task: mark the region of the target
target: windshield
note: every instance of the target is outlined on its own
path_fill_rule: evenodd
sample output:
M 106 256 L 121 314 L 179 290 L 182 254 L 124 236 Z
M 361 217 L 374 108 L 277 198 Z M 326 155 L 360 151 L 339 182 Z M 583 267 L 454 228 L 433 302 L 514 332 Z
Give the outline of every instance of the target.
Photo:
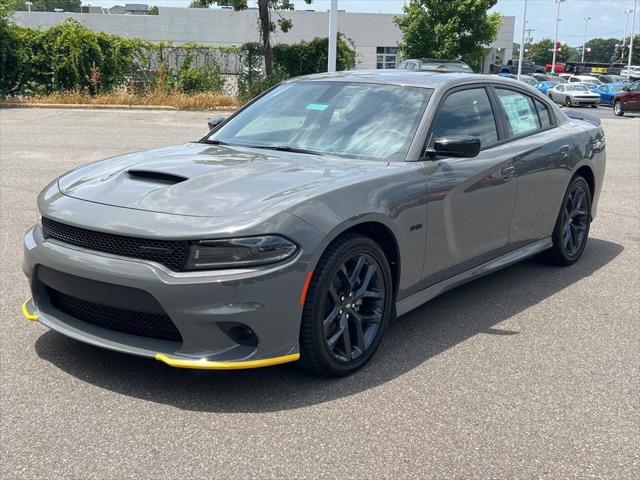
M 424 88 L 330 81 L 289 82 L 279 86 L 247 107 L 203 141 L 246 147 L 288 150 L 374 160 L 401 160 L 405 157 L 414 134 L 432 91 Z
M 566 90 L 569 91 L 588 91 L 588 89 L 586 85 L 582 84 L 567 84 L 566 86 Z

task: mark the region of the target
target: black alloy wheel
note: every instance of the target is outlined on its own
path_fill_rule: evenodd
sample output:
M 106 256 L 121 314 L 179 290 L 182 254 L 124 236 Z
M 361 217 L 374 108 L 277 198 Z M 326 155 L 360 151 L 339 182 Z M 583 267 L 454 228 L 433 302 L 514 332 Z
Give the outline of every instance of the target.
M 306 298 L 301 329 L 301 363 L 310 370 L 330 376 L 339 376 L 349 374 L 364 365 L 374 353 L 386 329 L 392 310 L 392 298 L 391 277 L 388 262 L 380 247 L 371 239 L 358 235 L 348 235 L 331 244 L 320 261 L 313 275 Z
M 357 253 L 346 260 L 338 269 L 328 288 L 324 305 L 323 331 L 326 344 L 334 357 L 340 361 L 347 362 L 357 359 L 370 347 L 378 332 L 383 316 L 385 297 L 384 280 L 380 267 L 374 258 L 366 254 Z
M 552 262 L 559 265 L 570 265 L 576 262 L 581 256 L 587 243 L 591 218 L 591 192 L 587 182 L 582 176 L 576 176 L 571 182 L 566 192 L 553 234 L 553 248 L 549 251 Z

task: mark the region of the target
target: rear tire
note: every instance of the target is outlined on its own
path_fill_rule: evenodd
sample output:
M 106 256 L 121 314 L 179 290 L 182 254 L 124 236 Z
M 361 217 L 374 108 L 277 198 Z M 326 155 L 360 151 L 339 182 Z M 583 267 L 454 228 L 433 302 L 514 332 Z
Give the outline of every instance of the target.
M 301 365 L 312 372 L 335 377 L 351 374 L 369 361 L 380 343 L 392 315 L 394 302 L 391 271 L 385 254 L 377 243 L 365 236 L 349 234 L 335 241 L 325 251 L 314 271 L 306 296 L 303 312 L 300 335 Z
M 553 246 L 547 253 L 547 259 L 553 264 L 561 266 L 570 266 L 579 260 L 587 243 L 589 233 L 591 217 L 591 192 L 587 181 L 581 176 L 576 176 L 571 181 L 564 196 L 552 236 Z
M 618 100 L 614 102 L 614 114 L 617 116 L 624 116 L 624 110 L 622 104 L 623 103 Z

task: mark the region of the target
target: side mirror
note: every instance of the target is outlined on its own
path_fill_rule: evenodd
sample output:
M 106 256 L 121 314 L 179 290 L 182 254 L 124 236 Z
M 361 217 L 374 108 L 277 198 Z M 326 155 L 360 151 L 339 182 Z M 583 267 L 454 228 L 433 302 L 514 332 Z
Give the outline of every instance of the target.
M 628 85 L 624 85 L 622 88 L 623 91 L 628 91 L 630 90 L 630 86 Z
M 218 126 L 220 124 L 225 120 L 225 117 L 219 116 L 215 117 L 210 117 L 208 120 L 208 126 L 209 130 L 211 130 Z
M 479 154 L 481 146 L 481 142 L 479 138 L 466 135 L 454 135 L 450 136 L 436 138 L 432 150 L 427 151 L 427 156 L 435 156 L 439 155 L 446 156 L 467 158 L 471 158 L 475 157 Z

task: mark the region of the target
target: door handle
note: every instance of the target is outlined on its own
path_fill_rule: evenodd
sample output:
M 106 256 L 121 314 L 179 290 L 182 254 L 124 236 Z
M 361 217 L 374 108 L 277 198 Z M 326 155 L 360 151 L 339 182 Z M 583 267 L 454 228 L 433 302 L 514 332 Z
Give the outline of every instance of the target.
M 502 170 L 502 177 L 504 181 L 508 181 L 512 179 L 515 175 L 516 170 L 514 166 L 510 165 L 505 167 Z

